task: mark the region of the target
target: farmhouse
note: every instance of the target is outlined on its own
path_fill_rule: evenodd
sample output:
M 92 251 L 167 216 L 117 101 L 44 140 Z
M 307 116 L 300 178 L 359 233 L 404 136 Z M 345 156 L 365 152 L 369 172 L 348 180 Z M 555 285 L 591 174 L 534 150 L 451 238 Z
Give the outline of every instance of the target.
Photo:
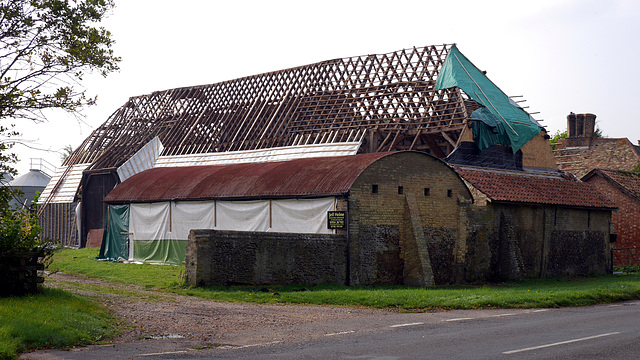
M 580 182 L 558 172 L 545 129 L 495 85 L 452 44 L 334 60 L 210 85 L 167 90 L 129 99 L 71 155 L 42 195 L 41 219 L 46 235 L 68 245 L 84 246 L 98 240 L 102 259 L 186 264 L 189 281 L 195 284 L 264 283 L 313 283 L 429 285 L 611 270 L 609 217 L 614 206 Z M 505 197 L 479 179 L 501 184 Z M 523 202 L 520 194 L 526 190 L 531 195 Z M 529 236 L 534 229 L 541 238 Z

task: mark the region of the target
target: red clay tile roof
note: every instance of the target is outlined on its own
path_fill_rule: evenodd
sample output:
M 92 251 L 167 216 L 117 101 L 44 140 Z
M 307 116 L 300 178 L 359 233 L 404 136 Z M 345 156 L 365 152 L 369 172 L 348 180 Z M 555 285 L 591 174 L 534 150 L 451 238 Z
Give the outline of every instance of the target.
M 167 167 L 153 168 L 134 175 L 119 185 L 108 194 L 104 200 L 109 203 L 130 202 L 146 202 L 176 200 L 289 197 L 338 195 L 346 193 L 357 178 L 365 169 L 380 158 L 401 153 L 397 152 L 391 153 L 386 152 L 334 157 L 308 158 L 287 161 L 209 166 Z
M 455 167 L 460 176 L 480 191 L 489 197 L 492 201 L 518 203 L 567 206 L 571 207 L 616 208 L 614 204 L 599 193 L 595 188 L 572 177 L 558 173 L 515 171 L 470 167 Z
M 640 174 L 631 172 L 617 170 L 603 169 L 594 169 L 583 177 L 582 181 L 586 181 L 590 178 L 596 175 L 599 175 L 611 182 L 616 186 L 631 196 L 634 197 L 640 201 Z

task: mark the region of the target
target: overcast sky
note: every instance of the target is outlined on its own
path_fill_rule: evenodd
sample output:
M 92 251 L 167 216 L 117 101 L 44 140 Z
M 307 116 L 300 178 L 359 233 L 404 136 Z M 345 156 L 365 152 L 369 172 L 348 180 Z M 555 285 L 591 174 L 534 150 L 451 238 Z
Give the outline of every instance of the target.
M 640 1 L 630 0 L 601 1 L 597 0 L 475 1 L 401 1 L 284 1 L 116 0 L 116 7 L 103 25 L 111 31 L 116 42 L 114 50 L 122 59 L 120 71 L 103 78 L 98 75 L 86 77 L 84 84 L 88 95 L 98 95 L 98 105 L 86 110 L 82 124 L 64 113 L 52 112 L 47 123 L 34 125 L 20 123 L 17 128 L 33 146 L 47 151 L 38 151 L 19 145 L 15 149 L 21 159 L 18 169 L 21 174 L 29 170 L 29 158 L 42 158 L 56 166 L 60 165 L 59 151 L 68 144 L 75 148 L 130 97 L 172 88 L 207 84 L 337 58 L 392 52 L 400 49 L 430 45 L 456 43 L 463 53 L 509 96 L 523 95 L 525 103 L 551 134 L 566 128 L 566 116 L 571 112 L 597 114 L 597 124 L 607 137 L 628 137 L 635 145 L 640 138 L 640 124 L 635 113 L 640 86 Z

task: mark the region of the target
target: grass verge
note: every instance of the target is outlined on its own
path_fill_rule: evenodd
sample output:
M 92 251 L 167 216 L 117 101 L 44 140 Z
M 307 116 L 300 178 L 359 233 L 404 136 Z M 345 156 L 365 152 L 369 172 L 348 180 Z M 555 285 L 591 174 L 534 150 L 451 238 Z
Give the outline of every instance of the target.
M 91 300 L 62 290 L 45 288 L 42 293 L 31 296 L 0 298 L 0 359 L 16 359 L 19 353 L 28 350 L 46 348 L 67 348 L 73 346 L 94 343 L 117 335 L 114 329 L 115 319 L 101 307 Z
M 548 278 L 528 280 L 481 286 L 441 286 L 430 288 L 413 288 L 400 286 L 354 287 L 331 285 L 305 286 L 275 286 L 265 287 L 245 286 L 190 288 L 182 285 L 183 266 L 142 265 L 100 262 L 91 260 L 97 255 L 97 249 L 86 249 L 76 250 L 66 249 L 56 254 L 51 268 L 61 271 L 124 284 L 136 284 L 148 289 L 154 289 L 220 301 L 259 303 L 279 303 L 345 306 L 358 306 L 409 311 L 423 311 L 435 309 L 525 308 L 580 306 L 607 303 L 640 298 L 640 274 L 609 275 L 577 279 Z

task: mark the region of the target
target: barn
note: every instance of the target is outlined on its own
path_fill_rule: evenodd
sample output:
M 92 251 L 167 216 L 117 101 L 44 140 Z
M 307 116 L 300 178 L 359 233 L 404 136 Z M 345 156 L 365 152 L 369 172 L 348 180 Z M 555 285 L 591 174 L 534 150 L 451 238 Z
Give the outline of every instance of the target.
M 443 159 L 463 141 L 476 142 L 483 149 L 494 144 L 508 146 L 515 152 L 522 151 L 526 166 L 552 166 L 543 159 L 551 149 L 543 149 L 545 132 L 533 118 L 502 92 L 453 45 L 434 45 L 401 50 L 384 54 L 374 54 L 322 61 L 317 63 L 206 85 L 172 89 L 132 97 L 86 138 L 65 161 L 41 196 L 39 213 L 45 236 L 70 246 L 84 247 L 101 236 L 107 209 L 103 201 L 106 194 L 125 179 L 125 168 L 137 172 L 153 167 L 156 160 L 169 162 L 188 158 L 191 165 L 213 154 L 243 154 L 272 149 L 296 152 L 302 157 L 324 153 L 318 148 L 342 148 L 340 155 L 407 150 L 421 151 Z
M 291 283 L 403 284 L 430 285 L 436 279 L 442 283 L 451 282 L 450 256 L 430 259 L 423 228 L 435 234 L 429 240 L 436 253 L 450 253 L 463 234 L 457 232 L 461 205 L 471 201 L 471 194 L 455 171 L 442 161 L 424 153 L 403 151 L 258 163 L 204 166 L 153 168 L 135 175 L 118 186 L 105 199 L 111 209 L 128 208 L 128 218 L 110 216 L 106 239 L 126 234 L 133 244 L 120 256 L 133 261 L 153 261 L 173 263 L 184 260 L 190 229 L 213 229 L 218 237 L 215 241 L 220 248 L 214 257 L 189 258 L 192 266 L 215 266 L 213 283 Z M 101 257 L 109 260 L 107 247 L 126 248 L 126 238 L 119 241 L 106 240 Z M 254 233 L 251 240 L 236 237 L 238 232 Z M 340 222 L 333 229 L 330 219 Z M 344 216 L 332 219 L 330 213 Z M 347 258 L 353 267 L 347 270 Z M 125 223 L 129 226 L 114 226 Z
M 265 283 L 313 283 L 430 285 L 560 274 L 610 271 L 609 219 L 613 205 L 594 194 L 582 203 L 555 203 L 552 198 L 592 191 L 579 181 L 565 179 L 557 169 L 545 130 L 535 119 L 496 86 L 453 45 L 435 45 L 383 54 L 336 59 L 209 85 L 172 89 L 131 98 L 70 155 L 44 192 L 40 212 L 46 235 L 68 245 L 83 246 L 100 241 L 102 259 L 186 264 L 188 280 L 194 284 Z M 496 182 L 515 175 L 537 180 L 521 186 L 534 188 L 536 202 L 521 203 L 514 197 L 506 200 L 473 181 L 471 169 L 494 169 Z M 549 267 L 554 247 L 567 231 L 584 232 L 593 246 L 588 266 L 579 267 L 575 261 Z M 529 246 L 526 229 L 545 225 L 554 235 Z M 570 208 L 566 215 L 573 227 L 548 223 L 550 214 Z M 542 210 L 544 222 L 532 222 L 522 215 L 523 207 Z M 575 246 L 587 243 L 577 236 Z

